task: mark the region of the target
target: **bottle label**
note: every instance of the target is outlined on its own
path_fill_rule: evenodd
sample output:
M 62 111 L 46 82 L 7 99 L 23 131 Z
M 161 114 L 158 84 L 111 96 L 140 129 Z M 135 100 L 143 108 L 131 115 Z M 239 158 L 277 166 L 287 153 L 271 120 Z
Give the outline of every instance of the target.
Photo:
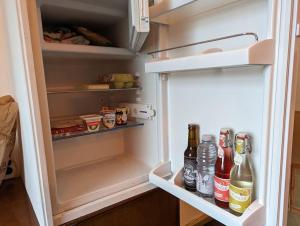
M 214 176 L 206 173 L 204 172 L 198 172 L 197 175 L 197 191 L 203 194 L 208 195 L 213 195 L 214 193 Z
M 228 179 L 223 179 L 216 176 L 214 178 L 215 198 L 220 201 L 224 202 L 228 202 L 229 200 L 229 184 L 230 180 Z
M 224 152 L 223 148 L 219 145 L 218 146 L 218 156 L 219 158 L 223 158 L 224 156 Z
M 191 159 L 185 158 L 184 161 L 184 180 L 185 184 L 186 184 L 191 187 L 195 187 L 196 189 L 196 163 L 197 163 L 195 159 Z
M 242 164 L 243 159 L 241 155 L 237 153 L 236 152 L 234 159 L 234 161 L 235 165 L 239 165 L 238 166 Z
M 251 201 L 252 189 L 248 188 L 240 188 L 230 184 L 229 189 L 229 208 L 236 212 L 241 213 L 243 213 L 248 207 L 251 203 Z

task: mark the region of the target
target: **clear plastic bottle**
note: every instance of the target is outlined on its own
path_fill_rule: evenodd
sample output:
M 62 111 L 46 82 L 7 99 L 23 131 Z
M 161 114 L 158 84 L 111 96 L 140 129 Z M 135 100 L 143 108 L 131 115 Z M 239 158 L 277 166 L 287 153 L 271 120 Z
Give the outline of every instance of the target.
M 197 177 L 196 179 L 197 191 L 201 197 L 213 198 L 214 196 L 214 183 L 215 167 L 217 152 L 217 147 L 215 142 L 213 136 L 209 135 L 203 135 L 201 144 L 198 146 L 197 153 Z

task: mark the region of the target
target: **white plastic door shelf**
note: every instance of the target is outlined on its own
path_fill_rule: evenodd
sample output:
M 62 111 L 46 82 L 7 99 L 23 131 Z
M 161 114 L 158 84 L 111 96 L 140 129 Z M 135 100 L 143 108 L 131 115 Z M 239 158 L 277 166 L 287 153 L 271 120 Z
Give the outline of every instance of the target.
M 162 164 L 150 172 L 149 178 L 150 182 L 175 196 L 189 204 L 208 215 L 222 223 L 229 226 L 261 226 L 265 225 L 265 209 L 263 205 L 257 200 L 252 203 L 244 213 L 243 215 L 239 217 L 234 215 L 227 211 L 217 206 L 211 201 L 200 197 L 195 194 L 184 189 L 183 185 L 182 176 L 182 169 L 174 175 L 172 175 L 171 168 L 171 162 L 167 162 Z
M 269 65 L 273 64 L 274 52 L 274 40 L 268 39 L 256 43 L 246 48 L 212 53 L 204 53 L 197 55 L 164 60 L 159 60 L 151 62 L 146 63 L 145 67 L 146 73 L 165 73 L 183 71 L 199 70 L 204 69 L 216 68 L 235 67 L 255 65 Z
M 150 7 L 150 20 L 153 22 L 165 24 L 173 24 L 179 22 L 188 17 L 194 16 L 198 14 L 206 12 L 226 5 L 230 3 L 240 1 L 238 0 L 163 0 L 158 3 Z

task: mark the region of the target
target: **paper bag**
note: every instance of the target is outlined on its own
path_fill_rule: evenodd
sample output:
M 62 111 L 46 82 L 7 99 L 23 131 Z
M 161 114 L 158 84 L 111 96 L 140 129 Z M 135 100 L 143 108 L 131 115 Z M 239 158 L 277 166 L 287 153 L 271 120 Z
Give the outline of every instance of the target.
M 10 158 L 10 157 L 15 145 L 16 132 L 16 128 L 18 113 L 18 107 L 16 103 L 12 97 L 10 96 L 3 96 L 5 97 L 0 97 L 0 186 L 6 174 L 7 164 Z

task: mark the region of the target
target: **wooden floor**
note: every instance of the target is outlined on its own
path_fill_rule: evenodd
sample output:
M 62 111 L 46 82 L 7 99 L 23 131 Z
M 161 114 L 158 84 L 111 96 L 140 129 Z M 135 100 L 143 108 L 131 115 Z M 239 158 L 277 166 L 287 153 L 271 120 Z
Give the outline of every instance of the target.
M 89 216 L 66 225 L 69 226 L 98 226 L 102 225 L 104 226 L 108 225 L 113 226 L 126 225 L 131 226 L 135 225 L 142 226 L 156 226 L 167 225 L 174 226 L 179 225 L 178 213 L 178 199 L 159 189 L 156 189 L 130 201 L 126 201 L 122 204 L 115 206 L 115 207 L 94 215 L 95 216 Z M 5 181 L 0 187 L 0 226 L 39 226 L 21 179 L 14 179 Z M 222 226 L 222 224 L 212 221 L 204 226 Z
M 23 184 L 21 179 L 14 179 L 10 180 L 4 181 L 0 187 L 0 226 L 38 226 L 37 220 L 33 211 L 26 192 Z

